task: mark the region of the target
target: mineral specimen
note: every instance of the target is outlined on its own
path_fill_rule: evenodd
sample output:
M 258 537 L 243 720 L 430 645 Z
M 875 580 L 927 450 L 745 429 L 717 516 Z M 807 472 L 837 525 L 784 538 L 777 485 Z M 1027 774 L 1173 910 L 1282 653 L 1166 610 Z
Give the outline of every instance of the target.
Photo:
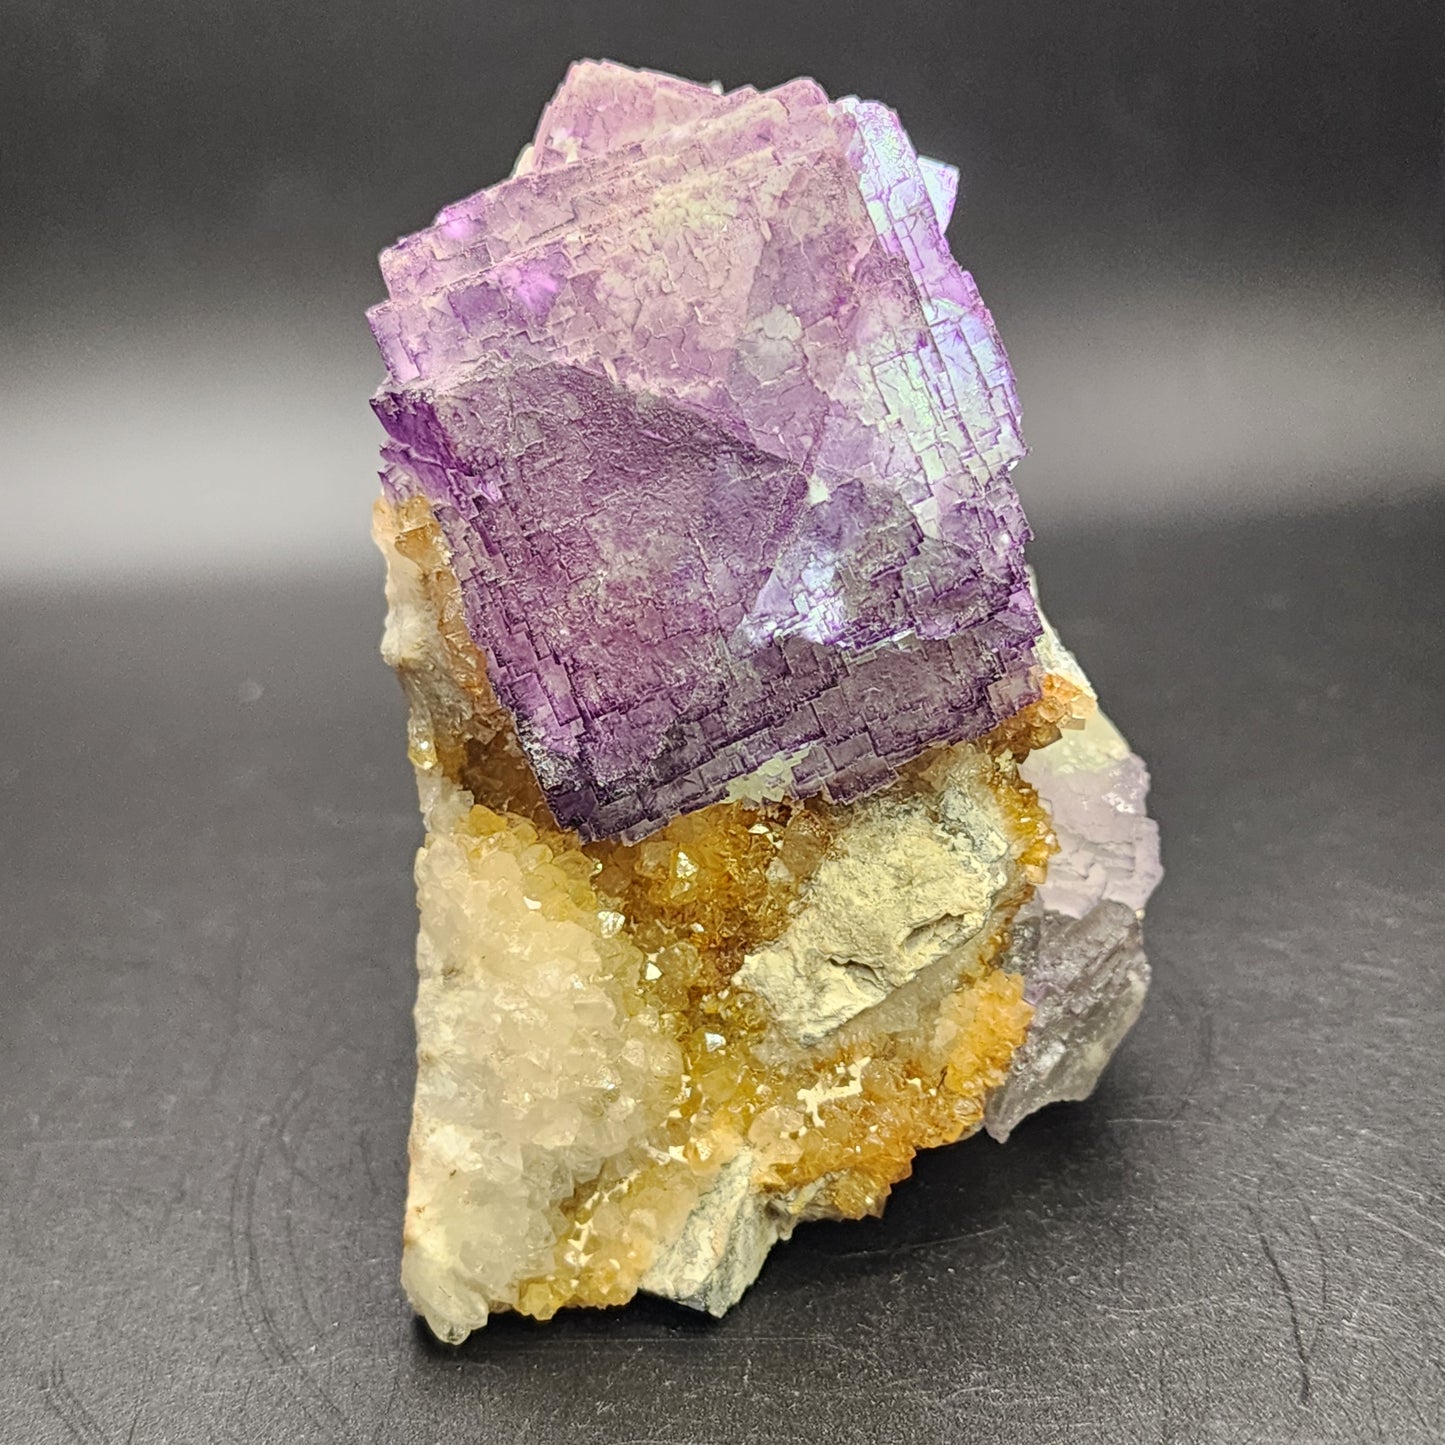
M 389 565 L 385 656 L 402 677 L 427 838 L 418 857 L 418 1068 L 403 1271 L 409 1297 L 441 1338 L 458 1341 L 500 1309 L 546 1318 L 566 1304 L 620 1304 L 641 1288 L 720 1314 L 749 1286 L 770 1246 L 803 1219 L 876 1214 L 916 1152 L 986 1128 L 1000 1138 L 1041 1103 L 1085 1095 L 1140 1007 L 1147 980 L 1138 916 L 1159 875 L 1156 830 L 1142 810 L 1147 778 L 1041 614 L 1022 552 L 1029 534 L 1009 474 L 1023 453 L 1013 378 L 987 309 L 943 241 L 958 174 L 915 153 L 894 114 L 873 102 L 831 101 L 812 81 L 728 92 L 606 63 L 573 66 L 509 179 L 452 206 L 381 257 L 390 298 L 369 315 L 389 373 L 373 404 L 388 433 L 374 531 Z

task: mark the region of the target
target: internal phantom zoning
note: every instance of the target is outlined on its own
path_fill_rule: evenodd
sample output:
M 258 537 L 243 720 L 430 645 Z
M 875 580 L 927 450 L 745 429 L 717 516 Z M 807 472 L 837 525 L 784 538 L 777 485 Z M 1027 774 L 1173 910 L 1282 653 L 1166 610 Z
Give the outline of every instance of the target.
M 832 101 L 811 81 L 733 93 L 605 63 L 574 65 L 509 179 L 453 206 L 382 256 L 389 297 L 370 317 L 389 372 L 374 405 L 388 433 L 374 532 L 389 565 L 385 656 L 402 677 L 427 838 L 418 856 L 418 1071 L 403 1268 L 406 1290 L 438 1336 L 457 1341 L 503 1308 L 545 1319 L 562 1306 L 620 1304 L 641 1288 L 720 1314 L 752 1283 L 770 1246 L 805 1219 L 876 1214 L 916 1153 L 986 1128 L 999 1138 L 1043 1102 L 1084 1096 L 1139 1010 L 1148 978 L 1138 921 L 1159 873 L 1156 830 L 1143 811 L 1147 777 L 1040 612 L 1022 550 L 1029 534 L 1009 473 L 1023 454 L 1014 381 L 990 315 L 942 236 L 958 187 L 954 170 L 915 154 L 895 115 L 873 102 Z

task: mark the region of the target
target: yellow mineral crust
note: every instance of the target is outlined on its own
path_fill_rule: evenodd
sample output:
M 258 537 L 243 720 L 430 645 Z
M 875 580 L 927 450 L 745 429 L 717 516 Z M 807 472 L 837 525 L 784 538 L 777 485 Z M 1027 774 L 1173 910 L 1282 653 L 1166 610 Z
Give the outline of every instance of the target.
M 423 500 L 376 505 L 374 534 L 388 562 L 388 620 L 383 652 L 401 676 L 410 704 L 409 739 L 427 831 L 416 865 L 419 907 L 418 1074 L 402 1276 L 411 1299 L 443 1338 L 459 1339 L 499 1308 L 545 1318 L 561 1306 L 621 1304 L 635 1292 L 725 1169 L 744 1169 L 747 1195 L 779 1219 L 875 1214 L 918 1150 L 954 1141 L 975 1130 L 1031 1019 L 1019 977 L 999 970 L 1014 915 L 1042 878 L 1054 843 L 1049 817 L 1016 764 L 1093 710 L 1093 698 L 1065 677 L 1049 677 L 1041 699 L 986 740 L 926 753 L 886 792 L 843 809 L 819 801 L 723 802 L 674 821 L 638 844 L 584 843 L 555 825 L 465 627 L 441 532 Z M 855 939 L 846 890 L 864 887 L 848 858 L 903 845 L 920 826 L 944 841 L 966 869 L 975 853 L 992 870 L 974 902 L 933 902 L 918 881 L 883 868 L 866 887 L 869 918 L 902 899 L 898 937 Z M 769 959 L 786 955 L 799 978 L 855 973 L 887 995 L 820 1039 L 801 1042 L 781 1025 Z M 817 956 L 829 927 L 845 936 L 846 957 Z

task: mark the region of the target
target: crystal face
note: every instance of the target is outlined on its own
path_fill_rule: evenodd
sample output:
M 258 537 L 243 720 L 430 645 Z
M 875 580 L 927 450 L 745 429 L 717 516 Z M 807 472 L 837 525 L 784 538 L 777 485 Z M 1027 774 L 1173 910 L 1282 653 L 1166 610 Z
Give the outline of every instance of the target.
M 388 565 L 385 656 L 402 677 L 426 835 L 418 860 L 418 1072 L 402 1274 L 409 1297 L 443 1339 L 458 1340 L 502 1309 L 546 1318 L 562 1306 L 620 1304 L 642 1289 L 720 1314 L 744 1293 L 772 1245 L 805 1219 L 876 1214 L 916 1152 L 986 1129 L 1000 1140 L 1043 1103 L 1085 1095 L 1139 1011 L 1148 979 L 1139 918 L 1161 872 L 1144 771 L 1042 614 L 1022 550 L 1029 534 L 1008 474 L 1023 453 L 1013 379 L 987 310 L 942 240 L 958 173 L 915 154 L 895 115 L 873 102 L 830 101 L 812 81 L 730 93 L 609 63 L 574 65 L 509 179 L 453 206 L 381 258 L 390 298 L 370 314 L 389 373 L 373 404 L 388 433 L 374 531 Z
M 375 404 L 390 437 L 384 481 L 389 498 L 426 497 L 451 547 L 468 623 L 557 820 L 586 836 L 643 836 L 671 816 L 722 798 L 736 779 L 784 757 L 792 792 L 845 802 L 876 789 L 928 744 L 982 736 L 1030 698 L 1037 622 L 1023 567 L 1026 525 L 1007 472 L 1022 454 L 1013 378 L 986 307 L 942 239 L 957 173 L 916 157 L 895 115 L 875 103 L 831 102 L 812 81 L 728 95 L 608 65 L 576 68 L 539 123 L 536 142 L 511 178 L 452 207 L 382 257 L 390 298 L 370 314 L 390 375 Z

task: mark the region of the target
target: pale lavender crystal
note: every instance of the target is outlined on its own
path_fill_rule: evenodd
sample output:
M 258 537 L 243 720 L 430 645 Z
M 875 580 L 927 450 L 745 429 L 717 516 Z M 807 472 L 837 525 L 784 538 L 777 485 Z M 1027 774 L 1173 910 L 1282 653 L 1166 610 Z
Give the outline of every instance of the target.
M 1022 560 L 1028 530 L 1007 473 L 1023 453 L 1013 378 L 988 312 L 942 238 L 958 180 L 951 168 L 918 158 L 894 114 L 873 102 L 830 101 L 813 81 L 729 93 L 607 63 L 574 65 L 512 177 L 451 207 L 381 257 L 390 297 L 369 318 L 390 372 L 374 404 L 389 434 L 382 480 L 393 499 L 421 492 L 432 504 L 449 543 L 471 630 L 558 819 L 588 836 L 640 837 L 673 815 L 721 798 L 737 778 L 782 759 L 790 791 L 848 800 L 880 786 L 929 743 L 980 736 L 1037 694 L 1037 618 Z
M 1020 770 L 1050 811 L 1059 846 L 1043 881 L 1015 921 L 1004 967 L 1025 977 L 1025 997 L 1034 1010 L 1027 1039 L 1015 1053 L 1005 1083 L 988 1099 L 984 1127 L 1000 1141 L 1027 1115 L 1053 1101 L 1085 1099 L 1141 1009 L 1151 976 L 1140 932 L 1143 908 L 1162 876 L 1157 825 L 1144 811 L 1149 778 L 1146 766 L 1106 719 L 1092 718 L 1081 735 L 1070 729 L 1057 743 L 1031 754 Z
M 1031 905 L 1016 922 L 1004 967 L 1025 977 L 1025 997 L 1033 1009 L 1028 1035 L 1013 1057 L 1004 1083 L 988 1098 L 983 1127 L 1002 1142 L 1025 1117 L 1052 1102 L 1088 1098 L 1115 1049 L 1138 1017 L 1150 980 L 1150 968 L 1144 954 L 1138 914 L 1116 901 L 1103 901 L 1079 918 Z
M 1022 775 L 1037 789 L 1049 808 L 1060 846 L 1037 893 L 1045 909 L 1078 919 L 1103 902 L 1116 902 L 1140 912 L 1162 877 L 1158 826 L 1144 811 L 1150 776 L 1142 759 L 1131 752 L 1098 761 L 1093 769 L 1066 770 L 1054 766 L 1054 758 L 1067 749 L 1035 753 L 1023 764 Z

